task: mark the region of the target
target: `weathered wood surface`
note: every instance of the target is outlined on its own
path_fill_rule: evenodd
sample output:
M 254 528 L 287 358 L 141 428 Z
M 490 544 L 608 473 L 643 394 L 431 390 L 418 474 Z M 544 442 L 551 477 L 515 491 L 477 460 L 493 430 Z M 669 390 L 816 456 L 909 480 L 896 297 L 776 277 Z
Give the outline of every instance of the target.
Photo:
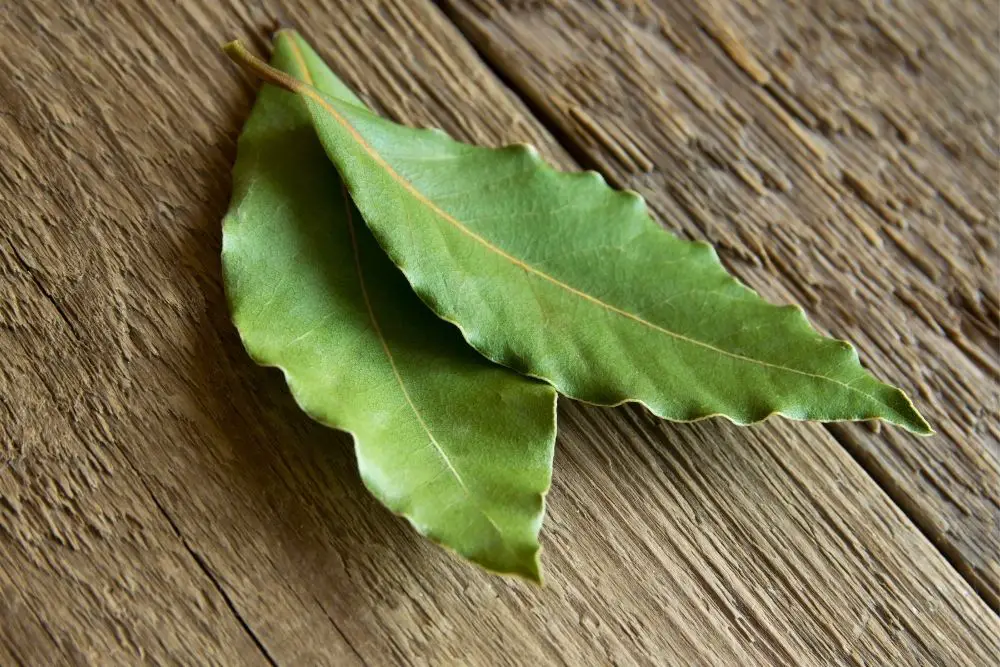
M 939 433 L 922 439 L 897 430 L 875 434 L 860 424 L 830 429 L 995 608 L 1000 602 L 1000 457 L 998 274 L 998 118 L 1000 114 L 1000 13 L 994 3 L 931 0 L 888 3 L 848 0 L 739 2 L 735 0 L 514 3 L 485 0 L 447 0 L 450 13 L 495 68 L 524 94 L 585 164 L 602 170 L 615 184 L 643 192 L 664 223 L 695 237 L 713 240 L 725 262 L 748 284 L 778 302 L 801 302 L 820 328 L 856 343 L 863 361 L 879 376 L 904 386 Z
M 82 1 L 56 4 L 38 0 L 2 5 L 0 55 L 0 351 L 0 664 L 184 664 L 911 664 L 984 665 L 1000 650 L 997 619 L 967 583 L 823 426 L 774 422 L 744 430 L 716 421 L 692 425 L 669 425 L 630 408 L 607 410 L 562 404 L 554 489 L 543 539 L 549 586 L 542 590 L 480 573 L 417 537 L 363 492 L 347 439 L 301 416 L 276 374 L 252 366 L 228 322 L 219 277 L 219 221 L 226 206 L 236 135 L 252 101 L 252 85 L 222 59 L 217 44 L 229 36 L 258 34 L 271 15 L 238 3 Z M 449 21 L 427 2 L 293 1 L 283 7 L 350 83 L 384 112 L 409 123 L 437 125 L 464 139 L 487 143 L 529 140 L 566 168 L 576 167 L 512 93 L 501 86 Z M 868 352 L 874 369 L 889 370 L 892 351 Z

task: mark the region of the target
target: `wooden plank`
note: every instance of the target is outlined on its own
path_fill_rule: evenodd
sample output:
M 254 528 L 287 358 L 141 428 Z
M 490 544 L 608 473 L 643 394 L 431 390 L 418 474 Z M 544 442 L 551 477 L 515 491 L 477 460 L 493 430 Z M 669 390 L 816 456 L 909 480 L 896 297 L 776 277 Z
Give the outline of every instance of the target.
M 483 574 L 421 539 L 363 492 L 346 437 L 308 421 L 294 406 L 278 374 L 252 366 L 228 321 L 219 276 L 219 221 L 226 207 L 236 134 L 250 107 L 252 88 L 218 55 L 218 42 L 270 21 L 236 3 L 94 1 L 56 6 L 39 0 L 20 3 L 0 16 L 0 126 L 6 150 L 0 159 L 2 275 L 0 410 L 7 464 L 0 469 L 0 636 L 7 654 L 30 663 L 186 662 L 301 664 L 789 664 L 871 663 L 980 665 L 999 650 L 997 618 L 821 426 L 777 423 L 742 430 L 720 422 L 672 426 L 630 408 L 608 410 L 563 404 L 556 475 L 544 537 L 549 586 L 541 589 Z M 574 166 L 432 5 L 405 0 L 371 3 L 299 0 L 285 6 L 351 84 L 385 112 L 413 124 L 438 125 L 465 139 L 485 143 L 529 140 L 566 168 Z
M 1000 412 L 998 374 L 998 178 L 997 134 L 1000 15 L 983 4 L 968 2 L 855 3 L 848 0 L 813 2 L 702 0 L 698 2 L 567 2 L 514 4 L 484 0 L 447 0 L 451 14 L 492 65 L 517 86 L 584 163 L 602 171 L 613 183 L 643 192 L 663 223 L 692 237 L 713 240 L 725 262 L 741 279 L 776 302 L 801 302 L 819 327 L 857 344 L 863 361 L 879 376 L 900 384 L 915 400 L 939 434 L 926 440 L 893 429 L 880 433 L 861 426 L 831 426 L 832 431 L 995 609 L 1000 599 L 1000 531 L 996 530 L 1000 495 Z
M 97 370 L 87 363 L 114 361 L 79 347 L 96 343 L 87 329 L 73 325 L 86 339 L 75 338 L 69 325 L 59 314 L 60 300 L 45 295 L 54 272 L 69 268 L 57 255 L 21 255 L 37 248 L 18 239 L 20 223 L 35 225 L 45 234 L 41 217 L 52 213 L 54 225 L 72 227 L 75 207 L 63 213 L 54 208 L 58 192 L 47 195 L 35 184 L 10 187 L 10 177 L 34 180 L 51 153 L 40 141 L 16 155 L 32 162 L 2 161 L 2 242 L 0 249 L 0 348 L 3 352 L 0 367 L 0 665 L 130 664 L 140 655 L 161 663 L 169 658 L 194 663 L 204 654 L 230 664 L 267 664 L 227 604 L 226 599 L 196 561 L 144 485 L 152 470 L 140 471 L 142 458 L 131 458 L 109 422 L 109 405 L 91 394 L 101 390 L 87 379 Z M 52 253 L 84 250 L 84 246 L 63 245 L 57 235 L 50 238 Z M 77 284 L 85 300 L 96 274 Z M 13 125 L 0 120 L 5 145 Z M 122 394 L 108 394 L 109 401 L 124 400 Z M 93 310 L 91 317 L 114 315 Z

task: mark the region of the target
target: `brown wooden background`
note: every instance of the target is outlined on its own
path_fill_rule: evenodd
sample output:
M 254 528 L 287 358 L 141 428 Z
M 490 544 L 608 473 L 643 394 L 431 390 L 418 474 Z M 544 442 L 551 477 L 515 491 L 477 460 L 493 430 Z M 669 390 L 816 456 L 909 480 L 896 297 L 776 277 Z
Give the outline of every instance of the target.
M 507 0 L 84 1 L 0 0 L 0 617 L 0 665 L 116 664 L 450 664 L 989 665 L 997 658 L 1000 587 L 997 213 L 1000 14 L 994 2 L 814 0 Z M 239 36 L 263 50 L 275 16 L 301 28 L 339 73 L 380 111 L 407 124 L 439 126 L 463 140 L 491 144 L 529 140 L 565 169 L 596 168 L 616 185 L 640 190 L 663 225 L 689 237 L 710 239 L 733 273 L 774 301 L 802 302 L 818 327 L 856 343 L 866 366 L 910 392 L 939 435 L 920 440 L 895 429 L 773 421 L 744 430 L 718 420 L 676 426 L 629 407 L 611 410 L 561 403 L 556 471 L 543 538 L 548 584 L 543 590 L 481 573 L 418 538 L 368 496 L 358 480 L 348 438 L 310 422 L 295 407 L 277 374 L 252 366 L 229 323 L 219 278 L 220 219 L 226 207 L 236 136 L 252 102 L 254 84 L 225 61 L 218 44 Z

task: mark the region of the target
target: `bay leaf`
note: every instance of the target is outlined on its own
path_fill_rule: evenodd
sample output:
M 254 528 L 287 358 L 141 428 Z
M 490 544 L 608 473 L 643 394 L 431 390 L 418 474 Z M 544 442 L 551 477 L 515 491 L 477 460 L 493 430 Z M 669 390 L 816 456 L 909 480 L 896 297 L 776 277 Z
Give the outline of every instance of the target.
M 265 83 L 240 138 L 234 174 L 234 197 L 224 223 L 223 269 L 233 320 L 250 355 L 261 365 L 280 367 L 297 402 L 315 420 L 354 435 L 358 467 L 366 487 L 389 509 L 406 517 L 420 533 L 490 570 L 540 580 L 538 535 L 544 512 L 544 495 L 550 483 L 555 432 L 555 392 L 551 387 L 491 363 L 468 347 L 457 330 L 434 316 L 418 298 L 366 229 L 318 140 L 305 105 L 298 97 Z M 307 44 L 289 32 L 277 35 L 272 61 L 274 67 L 362 108 L 361 102 L 339 83 Z
M 810 327 L 800 307 L 770 305 L 727 273 L 710 245 L 682 241 L 655 224 L 637 193 L 613 191 L 597 173 L 560 173 L 545 164 L 531 147 L 519 145 L 494 150 L 456 142 L 440 131 L 406 128 L 356 105 L 341 93 L 327 94 L 280 74 L 235 43 L 226 46 L 229 55 L 268 81 L 297 93 L 307 105 L 319 136 L 374 236 L 416 291 L 440 317 L 459 326 L 468 342 L 489 359 L 552 383 L 564 395 L 602 405 L 638 401 L 663 418 L 685 421 L 720 415 L 744 425 L 778 414 L 791 418 L 827 421 L 882 419 L 924 435 L 931 430 L 902 391 L 876 380 L 864 370 L 852 345 L 822 336 Z

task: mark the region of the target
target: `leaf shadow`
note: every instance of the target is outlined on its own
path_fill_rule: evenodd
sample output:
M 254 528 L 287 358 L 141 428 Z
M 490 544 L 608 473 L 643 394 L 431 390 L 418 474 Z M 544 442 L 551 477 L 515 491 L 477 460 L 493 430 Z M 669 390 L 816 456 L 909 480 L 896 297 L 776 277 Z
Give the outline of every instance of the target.
M 372 615 L 389 598 L 438 575 L 443 568 L 453 573 L 447 578 L 461 586 L 471 568 L 416 535 L 406 521 L 390 513 L 370 495 L 359 477 L 351 437 L 310 420 L 294 401 L 279 370 L 257 367 L 246 353 L 231 321 L 221 279 L 221 223 L 230 189 L 229 176 L 212 175 L 216 167 L 228 170 L 235 156 L 235 132 L 205 171 L 205 194 L 181 233 L 170 269 L 177 273 L 169 279 L 199 293 L 204 306 L 192 321 L 183 323 L 189 329 L 171 354 L 181 357 L 183 420 L 193 424 L 191 439 L 181 454 L 192 474 L 177 479 L 205 480 L 206 488 L 189 489 L 193 502 L 175 498 L 167 507 L 184 507 L 177 522 L 186 539 L 233 590 L 228 594 L 257 607 L 243 610 L 250 624 L 267 618 L 268 606 L 257 602 L 257 586 L 280 585 L 307 606 L 318 604 L 329 618 L 349 619 Z M 244 118 L 233 116 L 226 127 L 238 128 Z M 398 581 L 400 572 L 413 572 L 410 581 Z M 297 570 L 296 576 L 284 576 L 284 570 Z

